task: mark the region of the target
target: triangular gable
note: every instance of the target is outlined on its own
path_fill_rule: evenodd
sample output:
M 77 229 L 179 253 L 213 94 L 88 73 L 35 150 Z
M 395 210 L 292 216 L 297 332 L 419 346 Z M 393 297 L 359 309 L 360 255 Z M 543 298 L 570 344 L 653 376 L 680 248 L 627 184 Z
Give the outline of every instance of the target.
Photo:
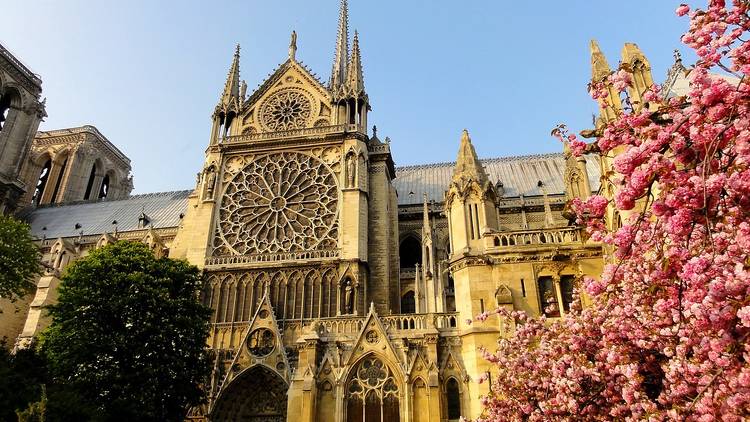
M 266 289 L 260 303 L 235 354 L 225 379 L 220 387 L 220 391 L 225 390 L 232 380 L 238 377 L 243 372 L 254 365 L 264 365 L 281 376 L 288 385 L 290 381 L 290 374 L 289 365 L 281 334 L 270 301 L 268 288 Z
M 397 363 L 402 370 L 405 366 L 399 354 L 391 342 L 384 326 L 375 311 L 374 304 L 371 303 L 369 312 L 361 329 L 350 355 L 347 360 L 347 366 L 352 366 L 357 360 L 363 356 L 373 352 L 390 359 L 392 362 Z
M 293 69 L 300 73 L 308 84 L 313 87 L 322 95 L 330 97 L 330 93 L 320 80 L 310 72 L 308 68 L 295 60 L 288 59 L 275 70 L 248 98 L 243 105 L 243 108 L 254 105 L 264 96 L 264 94 L 277 85 L 285 74 L 291 69 Z
M 442 380 L 451 375 L 454 375 L 463 380 L 467 379 L 467 373 L 464 367 L 461 359 L 457 358 L 452 347 L 448 345 L 447 351 L 441 360 L 439 371 Z
M 421 351 L 417 349 L 414 352 L 412 359 L 408 365 L 406 373 L 409 379 L 413 379 L 419 376 L 423 377 L 426 382 L 429 371 L 434 370 L 435 366 L 433 362 L 429 362 L 425 357 Z

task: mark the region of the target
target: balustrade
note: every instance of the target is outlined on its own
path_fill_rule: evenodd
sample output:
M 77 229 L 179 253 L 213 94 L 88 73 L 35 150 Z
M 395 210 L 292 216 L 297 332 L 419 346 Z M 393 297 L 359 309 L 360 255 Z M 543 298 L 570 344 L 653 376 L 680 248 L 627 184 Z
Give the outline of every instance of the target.
M 486 234 L 485 238 L 488 243 L 487 247 L 505 247 L 529 245 L 542 245 L 572 243 L 581 242 L 580 229 L 575 227 L 567 227 L 563 228 L 549 228 L 534 230 L 528 230 L 501 232 Z

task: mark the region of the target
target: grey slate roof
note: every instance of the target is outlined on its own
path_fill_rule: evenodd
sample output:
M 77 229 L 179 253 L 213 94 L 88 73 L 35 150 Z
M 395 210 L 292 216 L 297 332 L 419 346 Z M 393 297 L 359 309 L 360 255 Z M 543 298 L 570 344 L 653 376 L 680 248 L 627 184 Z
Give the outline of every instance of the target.
M 187 207 L 187 198 L 192 190 L 176 191 L 134 195 L 126 199 L 106 201 L 76 203 L 54 206 L 45 206 L 34 209 L 20 216 L 30 224 L 32 235 L 38 238 L 45 236 L 49 239 L 77 236 L 81 230 L 86 235 L 111 232 L 115 229 L 112 223 L 116 219 L 118 231 L 138 230 L 138 218 L 143 210 L 154 228 L 178 227 L 180 220 L 180 214 L 185 212 Z M 80 230 L 75 228 L 75 224 L 81 224 Z
M 541 189 L 536 185 L 539 180 L 543 182 L 548 194 L 563 194 L 565 190 L 564 180 L 565 160 L 562 153 L 494 158 L 480 160 L 493 184 L 499 180 L 503 182 L 506 197 L 517 197 L 521 194 L 528 196 L 542 195 Z M 397 167 L 394 185 L 397 189 L 399 205 L 422 204 L 423 193 L 427 193 L 430 200 L 442 202 L 450 183 L 455 162 Z M 587 169 L 592 190 L 597 190 L 599 186 L 600 172 L 598 157 L 587 156 Z

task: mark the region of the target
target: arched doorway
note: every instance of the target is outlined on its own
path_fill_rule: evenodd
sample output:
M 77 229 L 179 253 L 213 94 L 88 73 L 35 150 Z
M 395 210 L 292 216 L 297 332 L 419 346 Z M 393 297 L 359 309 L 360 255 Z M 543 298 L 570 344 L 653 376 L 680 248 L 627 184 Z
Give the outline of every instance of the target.
M 392 370 L 381 360 L 376 355 L 369 355 L 360 361 L 352 372 L 347 383 L 346 396 L 346 422 L 371 422 L 400 421 L 399 394 L 399 388 Z
M 413 270 L 417 264 L 422 264 L 422 256 L 421 245 L 418 239 L 412 235 L 407 235 L 401 242 L 399 248 L 400 268 Z
M 285 422 L 286 418 L 288 385 L 280 376 L 265 366 L 257 365 L 245 371 L 232 381 L 219 397 L 212 411 L 210 420 L 216 422 L 232 422 L 236 421 L 259 422 Z

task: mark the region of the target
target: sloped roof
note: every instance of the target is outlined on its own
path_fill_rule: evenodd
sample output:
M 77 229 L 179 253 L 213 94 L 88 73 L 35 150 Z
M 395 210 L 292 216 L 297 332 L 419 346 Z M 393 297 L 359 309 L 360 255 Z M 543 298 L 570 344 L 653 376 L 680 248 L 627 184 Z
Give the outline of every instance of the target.
M 564 176 L 565 168 L 565 159 L 562 153 L 545 154 L 484 159 L 480 160 L 488 176 L 491 183 L 495 184 L 499 180 L 503 182 L 505 192 L 504 197 L 533 196 L 542 194 L 537 182 L 542 181 L 548 194 L 564 194 L 565 190 Z M 449 187 L 455 162 L 396 167 L 396 177 L 393 182 L 397 190 L 399 205 L 422 204 L 423 193 L 427 194 L 430 200 L 443 201 L 444 193 Z M 587 169 L 592 190 L 596 191 L 599 187 L 600 171 L 598 157 L 587 156 Z
M 41 207 L 33 209 L 21 215 L 21 218 L 30 224 L 32 235 L 41 239 L 44 235 L 48 239 L 52 238 L 77 236 L 81 230 L 87 235 L 111 232 L 115 229 L 112 221 L 117 221 L 117 229 L 122 232 L 138 229 L 138 218 L 143 210 L 154 228 L 178 227 L 180 220 L 180 214 L 186 211 L 190 190 L 135 195 L 125 199 L 108 201 L 86 202 Z M 82 225 L 79 229 L 75 228 L 76 224 Z

